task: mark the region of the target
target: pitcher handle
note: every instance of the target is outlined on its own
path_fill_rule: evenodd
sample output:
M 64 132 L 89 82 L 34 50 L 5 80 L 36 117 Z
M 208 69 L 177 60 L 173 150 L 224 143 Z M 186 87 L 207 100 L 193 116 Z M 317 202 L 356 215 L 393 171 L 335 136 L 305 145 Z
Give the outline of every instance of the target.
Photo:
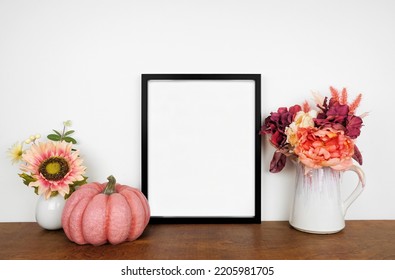
M 354 190 L 343 203 L 343 211 L 345 217 L 347 210 L 350 206 L 358 197 L 364 189 L 365 187 L 366 182 L 365 177 L 363 170 L 359 167 L 355 165 L 353 165 L 347 170 L 354 171 L 358 176 L 359 180 L 358 184 Z

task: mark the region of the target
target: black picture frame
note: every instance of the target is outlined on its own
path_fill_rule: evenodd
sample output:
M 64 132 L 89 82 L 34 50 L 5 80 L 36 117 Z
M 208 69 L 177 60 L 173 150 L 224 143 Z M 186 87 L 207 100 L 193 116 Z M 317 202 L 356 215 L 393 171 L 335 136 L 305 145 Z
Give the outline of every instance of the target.
M 151 210 L 150 223 L 261 223 L 261 138 L 259 133 L 261 126 L 261 74 L 141 74 L 142 109 L 142 191 L 148 199 Z M 204 189 L 207 184 L 198 184 L 195 180 L 203 182 L 219 181 Z M 190 132 L 197 127 L 201 127 L 203 134 Z M 191 173 L 191 169 L 204 169 L 206 173 L 202 172 Z M 216 200 L 222 200 L 217 209 Z M 200 143 L 210 143 L 200 148 Z M 193 162 L 197 159 L 204 159 L 199 163 Z M 217 132 L 217 128 L 223 129 L 223 133 Z M 195 186 L 188 190 L 189 183 Z M 210 137 L 210 132 L 218 137 Z M 187 153 L 195 153 L 191 158 Z M 213 164 L 212 168 L 206 165 Z M 212 126 L 217 120 L 218 124 Z M 185 148 L 190 144 L 191 148 Z

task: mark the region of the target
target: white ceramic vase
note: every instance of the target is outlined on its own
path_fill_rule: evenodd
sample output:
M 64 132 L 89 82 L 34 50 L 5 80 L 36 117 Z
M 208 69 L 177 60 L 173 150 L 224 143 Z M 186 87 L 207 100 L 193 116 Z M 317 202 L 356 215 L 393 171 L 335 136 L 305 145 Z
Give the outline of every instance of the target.
M 329 234 L 341 231 L 345 226 L 345 219 L 346 211 L 364 189 L 365 183 L 365 177 L 362 169 L 356 166 L 352 166 L 346 171 L 337 171 L 329 167 L 325 167 L 318 169 L 313 169 L 306 173 L 304 165 L 300 164 L 296 164 L 296 184 L 295 193 L 291 210 L 289 222 L 295 229 L 306 232 L 320 234 Z M 341 190 L 340 192 L 342 174 L 347 171 L 353 171 L 358 175 L 359 182 L 353 192 L 345 200 L 341 196 Z
M 37 223 L 43 228 L 49 230 L 57 230 L 62 228 L 61 218 L 63 210 L 65 203 L 65 199 L 59 194 L 51 197 L 46 200 L 44 195 L 40 195 L 36 205 L 36 209 L 35 216 Z

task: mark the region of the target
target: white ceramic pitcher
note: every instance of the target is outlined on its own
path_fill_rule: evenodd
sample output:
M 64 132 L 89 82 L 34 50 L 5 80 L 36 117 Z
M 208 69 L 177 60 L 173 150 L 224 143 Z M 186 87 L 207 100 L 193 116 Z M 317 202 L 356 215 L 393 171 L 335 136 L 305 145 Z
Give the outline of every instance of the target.
M 306 232 L 320 234 L 329 234 L 341 231 L 345 226 L 345 218 L 346 212 L 349 207 L 361 193 L 365 186 L 365 177 L 362 169 L 354 165 L 345 171 L 338 171 L 329 167 L 325 167 L 311 170 L 306 173 L 303 164 L 298 163 L 296 169 L 296 184 L 295 193 L 291 210 L 289 223 L 296 229 Z M 353 192 L 343 201 L 340 190 L 342 174 L 348 171 L 353 171 L 358 175 L 359 181 Z

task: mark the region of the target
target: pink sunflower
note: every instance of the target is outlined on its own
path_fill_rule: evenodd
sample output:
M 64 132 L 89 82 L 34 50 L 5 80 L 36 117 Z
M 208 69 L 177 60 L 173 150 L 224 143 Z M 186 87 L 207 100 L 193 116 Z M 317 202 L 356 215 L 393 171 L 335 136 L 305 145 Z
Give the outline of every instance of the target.
M 44 194 L 46 198 L 49 198 L 52 192 L 56 191 L 63 196 L 67 195 L 70 191 L 70 185 L 78 181 L 84 180 L 83 174 L 84 174 L 86 167 L 82 166 L 83 161 L 79 156 L 79 152 L 72 149 L 72 144 L 63 141 L 61 142 L 42 142 L 33 144 L 23 155 L 23 160 L 27 163 L 21 169 L 31 174 L 35 181 L 29 183 L 29 186 L 38 188 L 38 194 Z

